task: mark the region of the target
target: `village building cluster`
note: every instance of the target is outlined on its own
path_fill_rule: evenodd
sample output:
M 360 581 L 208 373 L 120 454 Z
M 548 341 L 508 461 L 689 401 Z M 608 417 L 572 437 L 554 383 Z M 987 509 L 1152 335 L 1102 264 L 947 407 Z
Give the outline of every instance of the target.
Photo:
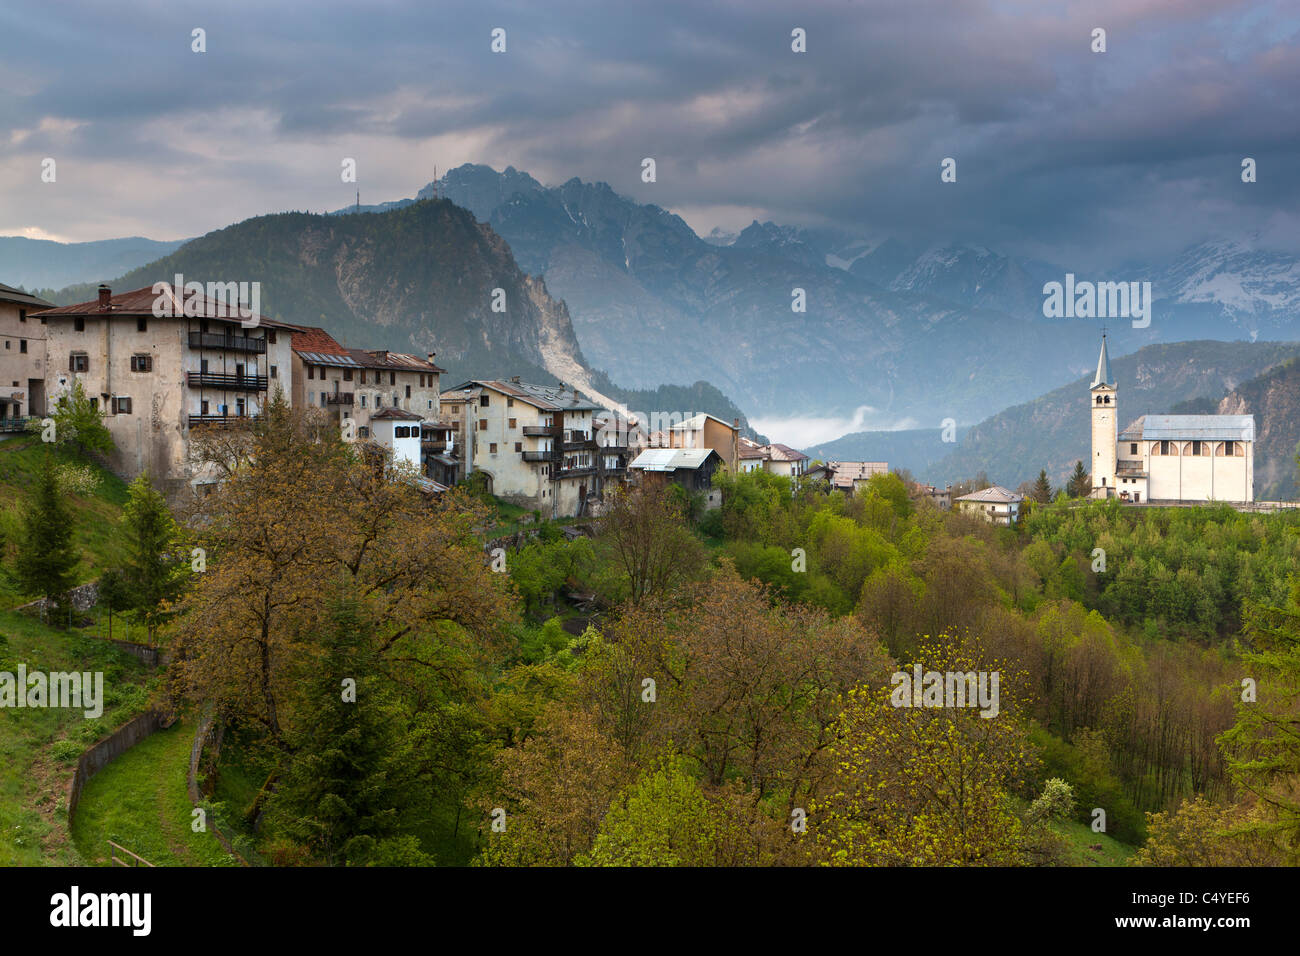
M 238 425 L 256 419 L 278 388 L 293 406 L 319 408 L 350 441 L 369 443 L 409 468 L 431 493 L 471 480 L 499 498 L 551 518 L 596 514 L 608 490 L 628 482 L 673 483 L 702 496 L 707 509 L 721 504 L 712 476 L 721 468 L 741 473 L 762 471 L 855 494 L 889 467 L 882 461 L 812 463 L 806 454 L 781 443 L 760 444 L 742 435 L 740 423 L 701 413 L 656 429 L 623 409 L 607 409 L 568 384 L 542 385 L 510 380 L 470 380 L 445 388 L 436 356 L 346 347 L 325 330 L 240 313 L 200 292 L 168 292 L 175 300 L 159 311 L 153 286 L 115 295 L 102 284 L 94 301 L 60 307 L 0 283 L 0 431 L 23 431 L 28 416 L 42 417 L 77 383 L 100 411 L 117 447 L 109 465 L 126 478 L 147 471 L 170 492 L 195 491 L 220 480 L 213 466 L 194 457 L 192 440 L 201 429 Z M 1139 503 L 1252 502 L 1255 421 L 1251 415 L 1145 415 L 1118 430 L 1118 394 L 1104 339 L 1090 392 L 1092 496 Z M 954 498 L 951 489 L 917 484 L 909 490 L 944 511 L 954 507 L 1006 526 L 1018 522 L 1024 496 L 996 485 Z

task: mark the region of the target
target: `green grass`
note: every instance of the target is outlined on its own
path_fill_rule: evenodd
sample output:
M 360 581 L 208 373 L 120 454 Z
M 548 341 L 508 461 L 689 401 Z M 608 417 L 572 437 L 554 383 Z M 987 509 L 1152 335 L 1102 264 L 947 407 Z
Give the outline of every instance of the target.
M 82 858 L 92 864 L 108 864 L 109 839 L 160 866 L 207 866 L 238 865 L 210 831 L 193 832 L 193 806 L 189 800 L 186 777 L 196 724 L 191 720 L 182 720 L 164 730 L 160 730 L 125 752 L 96 775 L 84 789 L 71 833 Z
M 104 675 L 104 712 L 98 719 L 87 719 L 81 710 L 52 708 L 34 709 L 0 708 L 0 866 L 31 865 L 74 865 L 82 862 L 68 835 L 66 821 L 66 790 L 79 754 L 146 707 L 145 666 L 115 647 L 77 632 L 58 631 L 42 624 L 39 620 L 11 611 L 0 611 L 0 669 L 14 673 L 19 662 L 25 662 L 29 671 L 102 671 Z
M 35 436 L 22 435 L 0 439 L 0 499 L 6 502 L 0 513 L 0 607 L 11 608 L 27 602 L 31 597 L 20 593 L 12 576 L 15 544 L 22 534 L 21 517 L 25 498 L 39 471 L 48 447 Z M 109 567 L 119 562 L 121 556 L 117 530 L 122 510 L 127 500 L 126 484 L 110 472 L 97 466 L 91 466 L 99 479 L 94 491 L 86 495 L 71 494 L 69 499 L 76 517 L 75 541 L 84 556 L 78 577 L 82 583 L 95 579 Z
M 1069 846 L 1069 865 L 1097 867 L 1127 866 L 1136 849 L 1103 833 L 1094 833 L 1088 825 L 1071 820 L 1053 825 L 1053 829 L 1066 840 Z M 1100 845 L 1100 850 L 1090 849 L 1096 845 Z

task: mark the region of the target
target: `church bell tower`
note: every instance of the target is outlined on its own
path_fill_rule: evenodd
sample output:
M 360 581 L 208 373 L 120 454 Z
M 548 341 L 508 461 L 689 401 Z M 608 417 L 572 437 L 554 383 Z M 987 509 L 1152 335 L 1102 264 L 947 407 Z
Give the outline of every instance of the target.
M 1117 393 L 1109 362 L 1106 338 L 1104 332 L 1096 375 L 1090 387 L 1090 400 L 1092 420 L 1092 460 L 1091 464 L 1092 498 L 1104 498 L 1116 495 L 1117 419 Z

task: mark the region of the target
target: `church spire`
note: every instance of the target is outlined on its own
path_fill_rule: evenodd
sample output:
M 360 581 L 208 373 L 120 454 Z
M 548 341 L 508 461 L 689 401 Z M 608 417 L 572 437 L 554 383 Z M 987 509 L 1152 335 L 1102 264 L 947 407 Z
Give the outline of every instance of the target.
M 1099 385 L 1107 384 L 1112 385 L 1114 384 L 1111 374 L 1105 333 L 1103 331 L 1103 336 L 1096 375 L 1090 387 L 1095 388 Z

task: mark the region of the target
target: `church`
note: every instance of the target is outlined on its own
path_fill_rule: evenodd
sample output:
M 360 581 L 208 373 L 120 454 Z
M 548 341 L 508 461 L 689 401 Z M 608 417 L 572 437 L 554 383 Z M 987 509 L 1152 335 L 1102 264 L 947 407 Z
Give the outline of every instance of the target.
M 1117 386 L 1111 372 L 1105 336 L 1103 335 L 1096 375 L 1089 389 L 1092 420 L 1092 498 L 1114 498 L 1133 503 L 1172 504 L 1216 501 L 1236 503 L 1253 502 L 1253 460 L 1255 424 L 1253 415 L 1143 415 L 1118 432 Z

